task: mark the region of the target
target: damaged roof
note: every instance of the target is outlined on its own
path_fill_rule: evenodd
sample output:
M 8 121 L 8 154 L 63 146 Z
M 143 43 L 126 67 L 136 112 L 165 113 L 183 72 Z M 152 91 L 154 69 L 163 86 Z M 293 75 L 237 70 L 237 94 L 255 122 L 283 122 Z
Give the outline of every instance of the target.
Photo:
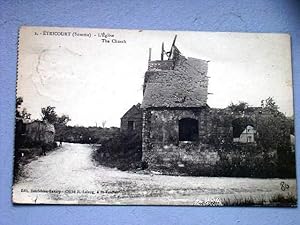
M 145 75 L 144 91 L 144 95 L 142 104 L 142 108 L 157 107 L 199 107 L 206 106 L 207 100 L 207 92 L 208 80 L 207 75 L 208 63 L 207 61 L 193 58 L 186 58 L 182 56 L 175 62 L 174 70 L 147 71 Z

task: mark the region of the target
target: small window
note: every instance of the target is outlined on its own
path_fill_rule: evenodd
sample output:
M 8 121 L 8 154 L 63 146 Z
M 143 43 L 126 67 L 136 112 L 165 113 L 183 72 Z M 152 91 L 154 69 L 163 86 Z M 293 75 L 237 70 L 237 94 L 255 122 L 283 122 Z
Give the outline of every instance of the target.
M 198 127 L 198 120 L 189 118 L 185 118 L 180 120 L 179 121 L 179 141 L 197 141 L 198 139 L 199 134 Z
M 252 142 L 252 137 L 250 136 L 247 137 L 247 142 Z
M 128 130 L 132 131 L 136 128 L 135 127 L 134 121 L 128 121 Z

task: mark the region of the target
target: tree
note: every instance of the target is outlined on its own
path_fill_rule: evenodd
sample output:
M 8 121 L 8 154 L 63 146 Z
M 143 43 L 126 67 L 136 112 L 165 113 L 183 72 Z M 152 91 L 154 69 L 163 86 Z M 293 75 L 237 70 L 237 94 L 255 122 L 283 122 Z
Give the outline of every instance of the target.
M 20 108 L 23 102 L 23 98 L 21 97 L 17 97 L 16 102 L 16 115 L 17 117 L 21 117 Z
M 55 126 L 56 134 L 56 136 L 60 139 L 58 140 L 63 140 L 66 138 L 64 138 L 66 134 L 67 130 L 67 123 L 71 120 L 68 115 L 61 115 L 63 116 L 58 116 L 54 125 Z
M 106 120 L 105 120 L 101 122 L 102 126 L 102 128 L 105 128 L 105 126 L 107 122 Z
M 294 124 L 284 114 L 279 111 L 279 107 L 271 96 L 266 99 L 261 101 L 261 107 L 264 109 L 265 113 L 258 117 L 258 130 L 261 140 L 262 144 L 267 148 L 267 147 L 275 149 L 278 149 L 278 146 L 282 145 L 283 143 L 288 144 L 289 140 L 289 136 L 291 128 L 291 124 Z
M 58 116 L 56 112 L 55 111 L 55 107 L 49 106 L 46 107 L 41 109 L 42 115 L 42 120 L 45 121 L 46 121 L 54 125 L 55 129 L 55 135 L 58 140 L 64 140 L 67 130 L 67 123 L 71 120 L 69 116 L 64 114 L 62 116 Z
M 283 113 L 279 111 L 279 107 L 278 106 L 272 97 L 262 100 L 262 107 L 266 113 L 260 115 L 257 122 L 258 124 L 257 130 L 259 135 L 260 144 L 266 149 L 271 149 L 276 150 L 278 159 L 278 171 L 280 177 L 295 177 L 295 155 L 292 151 L 292 146 L 290 140 L 290 134 L 293 133 L 294 127 L 294 119 L 286 117 Z
M 277 115 L 282 115 L 284 114 L 279 111 L 279 106 L 278 106 L 273 98 L 274 97 L 269 97 L 266 99 L 261 101 L 261 104 L 262 108 L 269 110 L 272 114 Z
M 69 121 L 71 121 L 70 117 L 67 115 L 63 114 L 63 115 L 59 117 L 60 116 L 57 116 L 56 123 L 57 124 L 61 125 L 66 126 Z
M 56 113 L 55 111 L 55 107 L 49 106 L 45 107 L 47 108 L 42 108 L 41 111 L 42 115 L 40 116 L 42 116 L 42 120 L 45 121 L 49 122 L 50 124 L 54 124 L 56 123 L 58 118 Z
M 55 111 L 55 107 L 49 106 L 45 107 L 47 108 L 43 108 L 41 109 L 42 115 L 42 120 L 45 121 L 46 121 L 54 125 L 55 127 L 60 126 L 66 126 L 67 123 L 71 120 L 69 116 L 64 114 L 62 116 L 58 116 L 56 112 Z
M 245 102 L 240 101 L 238 104 L 231 103 L 228 107 L 233 111 L 236 112 L 244 112 L 249 106 L 249 104 Z
M 21 117 L 26 120 L 30 120 L 31 116 L 31 114 L 27 112 L 27 110 L 28 109 L 24 108 L 23 109 L 21 112 Z
M 21 111 L 21 107 L 23 102 L 23 98 L 21 97 L 17 97 L 16 102 L 16 117 L 21 118 L 27 120 L 29 120 L 31 118 L 31 114 L 27 112 L 27 109 L 25 108 L 24 107 Z

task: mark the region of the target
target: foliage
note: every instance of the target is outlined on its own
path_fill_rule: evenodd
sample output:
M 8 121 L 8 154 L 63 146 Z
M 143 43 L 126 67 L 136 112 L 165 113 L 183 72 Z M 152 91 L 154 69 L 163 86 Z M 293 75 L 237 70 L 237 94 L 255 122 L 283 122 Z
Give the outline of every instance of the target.
M 141 157 L 142 159 L 142 141 L 141 134 L 133 132 L 128 133 L 119 133 L 114 137 L 103 142 L 94 153 L 93 158 L 100 164 L 111 167 L 116 167 L 119 169 L 124 170 L 133 169 L 142 166 Z
M 295 154 L 292 149 L 290 138 L 290 134 L 294 134 L 294 119 L 291 117 L 286 117 L 280 110 L 274 99 L 270 97 L 262 101 L 261 107 L 244 107 L 247 103 L 239 105 L 232 104 L 227 109 L 212 116 L 215 123 L 217 124 L 209 138 L 208 143 L 212 146 L 219 150 L 220 160 L 217 167 L 222 169 L 218 171 L 214 173 L 223 176 L 237 176 L 260 177 L 272 177 L 293 178 L 296 176 L 295 159 Z M 256 143 L 250 144 L 234 143 L 233 138 L 239 136 L 241 132 L 245 129 L 246 125 L 252 125 L 256 131 L 255 138 Z
M 106 120 L 105 120 L 101 122 L 102 128 L 105 128 L 105 126 L 107 122 Z
M 21 117 L 20 108 L 23 102 L 23 98 L 21 97 L 17 97 L 16 102 L 16 117 Z
M 55 139 L 59 141 L 62 141 L 66 138 L 64 138 L 66 134 L 65 133 L 65 132 L 67 125 L 68 122 L 71 121 L 71 120 L 68 115 L 64 115 L 60 116 L 61 117 L 57 116 L 56 121 L 54 124 L 55 128 Z
M 96 143 L 101 143 L 116 136 L 119 131 L 119 128 L 113 127 L 110 128 L 94 127 L 72 126 L 62 126 L 57 129 L 56 130 L 56 139 L 68 142 L 79 143 L 87 143 L 91 144 Z
M 236 112 L 242 112 L 246 110 L 249 106 L 249 104 L 245 102 L 240 101 L 238 104 L 231 103 L 228 107 L 233 111 Z
M 272 97 L 268 97 L 267 99 L 261 101 L 261 105 L 263 108 L 267 108 L 268 109 L 274 113 L 277 112 L 278 114 L 279 107 L 276 103 L 274 99 Z
M 21 111 L 21 107 L 23 102 L 23 98 L 21 97 L 17 97 L 16 100 L 16 117 L 21 118 L 26 120 L 30 120 L 31 116 L 31 114 L 27 112 L 27 109 L 25 108 L 24 107 Z
M 55 107 L 49 106 L 46 107 L 41 109 L 41 113 L 42 119 L 44 121 L 50 122 L 48 123 L 53 124 L 57 121 L 57 113 L 55 111 Z
M 220 159 L 217 164 L 214 174 L 217 174 L 218 176 L 235 177 L 256 177 L 263 178 L 278 177 L 277 168 L 276 158 L 273 157 L 274 152 L 266 152 L 262 147 L 255 144 L 242 144 L 244 145 L 237 144 L 233 144 L 230 149 L 219 150 L 219 155 Z
M 21 112 L 21 118 L 25 119 L 26 120 L 30 120 L 31 118 L 31 114 L 27 112 L 27 109 L 25 108 L 23 108 Z
M 269 111 L 269 116 L 262 116 L 258 118 L 258 125 L 257 130 L 259 134 L 259 143 L 266 149 L 276 149 L 278 156 L 278 170 L 279 176 L 284 177 L 296 177 L 295 158 L 295 154 L 291 150 L 292 148 L 290 140 L 290 134 L 294 134 L 294 120 L 285 116 L 284 114 L 279 111 L 279 106 L 275 103 L 274 99 L 269 97 L 262 102 L 263 109 Z
M 54 124 L 62 125 L 66 126 L 69 121 L 71 121 L 70 117 L 67 115 L 63 114 L 63 115 L 59 117 L 60 116 L 57 116 L 56 123 Z
M 62 116 L 58 116 L 56 112 L 55 111 L 55 107 L 49 106 L 46 107 L 41 109 L 42 115 L 42 120 L 45 121 L 46 121 L 54 125 L 56 131 L 55 133 L 56 139 L 58 139 L 60 141 L 64 140 L 65 132 L 67 124 L 71 120 L 69 116 L 64 114 Z

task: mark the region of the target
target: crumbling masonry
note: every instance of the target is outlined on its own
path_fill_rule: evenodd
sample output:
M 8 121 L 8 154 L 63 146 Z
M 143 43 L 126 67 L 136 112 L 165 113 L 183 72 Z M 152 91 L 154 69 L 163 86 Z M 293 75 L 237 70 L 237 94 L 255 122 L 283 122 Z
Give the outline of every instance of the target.
M 148 68 L 144 76 L 143 95 L 143 103 L 132 106 L 121 119 L 121 131 L 125 134 L 142 134 L 142 168 L 146 168 L 166 174 L 177 175 L 255 177 L 295 177 L 295 159 L 294 148 L 290 141 L 290 136 L 293 132 L 288 118 L 280 112 L 269 107 L 244 107 L 247 105 L 233 105 L 223 109 L 211 108 L 207 105 L 208 87 L 208 61 L 183 56 L 175 45 L 176 36 L 170 51 L 166 52 L 162 44 L 161 60 L 151 60 L 151 48 L 149 52 Z
M 257 135 L 252 131 L 252 139 L 247 143 L 232 142 L 239 139 L 234 136 L 234 120 L 243 120 L 243 128 L 239 128 L 241 134 L 247 126 L 256 129 L 259 119 L 265 114 L 260 107 L 251 108 L 243 112 L 234 112 L 229 109 L 214 109 L 207 106 L 208 86 L 208 61 L 183 56 L 175 45 L 176 36 L 171 49 L 168 53 L 162 48 L 161 60 L 152 61 L 150 48 L 148 67 L 144 78 L 142 110 L 142 139 L 143 161 L 148 163 L 149 169 L 169 174 L 210 175 L 257 176 L 259 167 L 256 163 L 261 163 L 266 166 L 265 160 L 269 166 L 276 166 L 277 152 L 271 149 L 262 151 L 255 141 Z

